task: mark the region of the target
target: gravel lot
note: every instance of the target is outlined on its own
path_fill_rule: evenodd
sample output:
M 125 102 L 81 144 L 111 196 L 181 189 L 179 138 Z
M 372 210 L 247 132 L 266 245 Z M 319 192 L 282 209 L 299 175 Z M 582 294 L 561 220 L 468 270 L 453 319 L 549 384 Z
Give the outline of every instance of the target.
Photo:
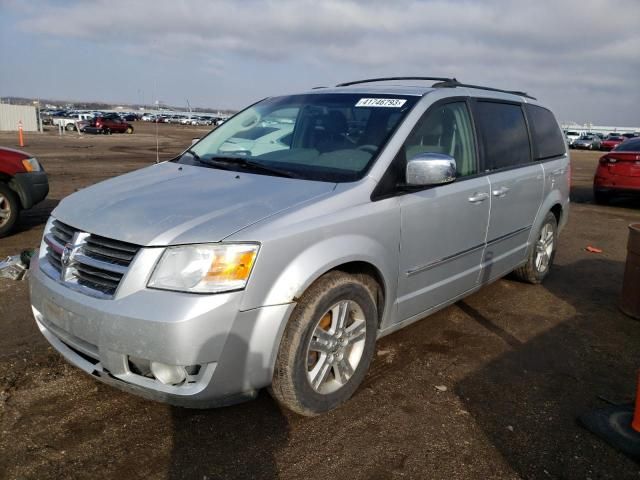
M 616 402 L 629 401 L 634 394 L 636 373 L 640 363 L 640 323 L 621 314 L 617 308 L 626 254 L 627 224 L 640 221 L 640 200 L 620 200 L 607 207 L 592 203 L 591 182 L 599 154 L 595 152 L 572 152 L 574 185 L 570 221 L 561 238 L 555 265 L 545 285 L 531 286 L 504 278 L 462 301 L 380 341 L 376 358 L 365 383 L 345 406 L 325 416 L 308 419 L 281 410 L 265 391 L 252 402 L 217 410 L 186 410 L 144 400 L 102 385 L 64 362 L 40 335 L 31 316 L 26 282 L 0 281 L 0 478 L 121 478 L 125 479 L 312 478 L 386 479 L 391 478 L 534 478 L 619 479 L 640 477 L 640 467 L 577 425 L 577 415 L 604 404 L 599 395 Z M 149 164 L 155 160 L 155 126 L 137 122 L 134 135 L 95 136 L 28 134 L 26 150 L 38 156 L 50 176 L 51 190 L 48 200 L 32 211 L 24 212 L 17 233 L 0 240 L 0 258 L 38 245 L 45 220 L 60 199 L 79 188 Z M 160 159 L 168 159 L 208 130 L 159 124 Z M 16 147 L 16 134 L 0 132 L 0 145 Z M 584 251 L 587 244 L 604 249 L 600 255 Z

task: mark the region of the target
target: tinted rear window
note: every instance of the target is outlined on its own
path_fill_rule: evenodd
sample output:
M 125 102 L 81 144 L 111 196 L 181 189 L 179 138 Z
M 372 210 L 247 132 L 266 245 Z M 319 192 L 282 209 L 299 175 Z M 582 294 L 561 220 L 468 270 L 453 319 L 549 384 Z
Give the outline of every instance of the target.
M 541 160 L 559 156 L 565 154 L 565 143 L 562 134 L 552 113 L 543 107 L 527 104 L 525 107 L 529 119 L 534 147 L 535 160 Z M 590 139 L 594 137 L 589 135 L 583 135 L 581 139 Z
M 615 151 L 639 152 L 640 152 L 640 139 L 632 139 L 623 142 L 615 148 Z
M 482 101 L 478 101 L 476 112 L 476 122 L 483 145 L 485 170 L 494 170 L 529 163 L 531 160 L 529 139 L 523 112 L 519 105 Z

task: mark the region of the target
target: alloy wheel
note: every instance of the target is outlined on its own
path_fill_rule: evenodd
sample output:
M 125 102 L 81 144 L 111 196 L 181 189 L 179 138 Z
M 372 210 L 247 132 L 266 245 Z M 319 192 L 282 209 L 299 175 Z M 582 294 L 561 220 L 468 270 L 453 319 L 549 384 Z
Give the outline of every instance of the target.
M 353 375 L 362 358 L 366 339 L 366 321 L 362 309 L 356 302 L 349 300 L 343 300 L 331 307 L 319 320 L 314 330 L 307 349 L 306 362 L 308 380 L 312 388 L 317 392 L 323 394 L 333 393 L 345 385 Z
M 0 195 L 0 227 L 5 225 L 9 220 L 11 216 L 11 206 L 8 198 L 1 194 Z
M 548 269 L 554 247 L 554 230 L 551 224 L 546 223 L 541 231 L 540 236 L 536 244 L 535 268 L 539 272 L 544 272 Z

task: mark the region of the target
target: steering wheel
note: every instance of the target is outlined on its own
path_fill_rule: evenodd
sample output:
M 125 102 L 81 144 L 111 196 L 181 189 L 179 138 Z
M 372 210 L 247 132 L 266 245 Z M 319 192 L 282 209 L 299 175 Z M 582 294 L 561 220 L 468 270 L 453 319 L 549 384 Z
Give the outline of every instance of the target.
M 368 153 L 375 154 L 379 148 L 375 145 L 371 144 L 364 144 L 366 145 L 361 145 L 356 148 L 356 149 L 364 151 Z

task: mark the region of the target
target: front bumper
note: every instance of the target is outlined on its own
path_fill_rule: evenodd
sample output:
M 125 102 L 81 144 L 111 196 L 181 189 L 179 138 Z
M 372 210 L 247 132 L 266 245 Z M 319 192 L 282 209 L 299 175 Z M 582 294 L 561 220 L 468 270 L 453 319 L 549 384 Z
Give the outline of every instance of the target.
M 11 181 L 11 186 L 18 194 L 23 209 L 28 209 L 45 199 L 49 191 L 49 186 L 47 174 L 43 171 L 38 172 L 16 173 Z
M 30 285 L 31 303 L 38 326 L 45 337 L 69 362 L 103 382 L 146 398 L 185 407 L 202 408 L 225 405 L 253 397 L 257 390 L 270 384 L 281 335 L 294 304 L 279 305 L 239 311 L 243 292 L 211 295 L 198 295 L 147 289 L 143 288 L 109 300 L 97 299 L 75 291 L 55 281 L 41 271 L 38 259 L 34 259 L 31 266 Z M 154 378 L 137 374 L 132 366 L 131 358 L 161 362 L 171 365 L 200 366 L 198 373 L 187 377 L 187 381 L 177 386 L 163 384 Z

